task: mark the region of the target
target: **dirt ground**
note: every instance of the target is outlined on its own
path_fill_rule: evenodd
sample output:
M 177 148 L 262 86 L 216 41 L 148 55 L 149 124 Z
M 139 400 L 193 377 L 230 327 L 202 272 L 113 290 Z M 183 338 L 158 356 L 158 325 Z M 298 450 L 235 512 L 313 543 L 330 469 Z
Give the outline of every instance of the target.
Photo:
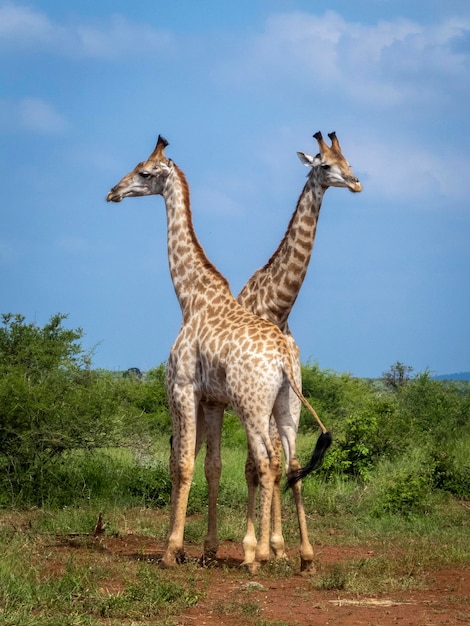
M 242 547 L 231 542 L 226 542 L 220 546 L 217 562 L 211 568 L 205 568 L 198 583 L 204 586 L 205 597 L 178 618 L 178 626 L 245 626 L 257 623 L 296 626 L 386 626 L 390 625 L 409 626 L 425 626 L 470 624 L 470 568 L 447 568 L 425 572 L 419 590 L 384 593 L 373 597 L 366 595 L 354 595 L 344 591 L 316 589 L 314 579 L 297 575 L 291 576 L 273 575 L 250 577 L 239 567 L 242 560 Z M 163 545 L 156 545 L 152 538 L 129 534 L 118 537 L 103 537 L 100 541 L 102 550 L 123 558 L 138 558 L 157 562 L 163 553 Z M 355 562 L 359 564 L 375 555 L 368 547 L 344 546 L 316 547 L 316 559 L 324 566 Z M 164 570 L 169 579 L 180 580 L 185 566 L 172 570 Z M 113 581 L 107 581 L 102 593 L 115 593 L 120 591 L 114 587 Z M 198 556 L 198 547 L 186 545 L 189 558 Z M 297 558 L 295 552 L 288 555 L 295 563 Z

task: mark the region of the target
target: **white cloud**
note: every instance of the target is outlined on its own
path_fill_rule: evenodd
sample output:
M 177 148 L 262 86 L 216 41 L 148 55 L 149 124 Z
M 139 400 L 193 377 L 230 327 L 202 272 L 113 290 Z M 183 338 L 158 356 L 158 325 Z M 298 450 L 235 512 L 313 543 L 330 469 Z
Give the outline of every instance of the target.
M 4 48 L 13 47 L 11 48 L 26 47 L 33 48 L 38 45 L 57 40 L 61 35 L 60 29 L 53 25 L 47 16 L 25 6 L 17 6 L 11 3 L 7 3 L 0 6 L 0 43 Z
M 0 51 L 41 51 L 64 55 L 74 58 L 86 58 L 109 59 L 119 58 L 125 55 L 143 55 L 172 48 L 172 37 L 165 31 L 159 30 L 145 24 L 134 24 L 122 17 L 114 16 L 100 23 L 80 22 L 74 21 L 69 24 L 55 22 L 44 13 L 29 7 L 9 2 L 0 6 Z
M 0 52 L 11 53 L 26 52 L 44 52 L 55 51 L 63 54 L 78 53 L 73 34 L 69 29 L 54 22 L 45 14 L 27 6 L 19 5 L 8 2 L 0 6 Z
M 435 200 L 444 198 L 451 202 L 456 201 L 458 206 L 462 206 L 462 202 L 468 195 L 468 177 L 467 173 L 470 169 L 470 160 L 467 155 L 458 153 L 450 147 L 442 148 L 437 155 L 419 144 L 402 146 L 398 138 L 389 138 L 375 142 L 364 140 L 355 147 L 355 158 L 362 166 L 362 170 L 356 172 L 363 183 L 365 191 L 380 197 L 418 199 L 425 201 L 427 197 L 435 207 Z M 449 209 L 453 208 L 452 204 L 448 204 Z
M 290 89 L 294 84 L 301 95 L 306 91 L 321 94 L 326 90 L 332 92 L 338 91 L 359 102 L 375 103 L 389 107 L 415 98 L 428 97 L 431 92 L 434 97 L 444 97 L 438 78 L 448 83 L 453 82 L 456 88 L 462 88 L 462 79 L 468 89 L 469 50 L 459 45 L 470 33 L 470 20 L 454 18 L 432 25 L 399 19 L 368 25 L 347 21 L 337 13 L 329 11 L 322 15 L 300 12 L 273 15 L 266 21 L 264 31 L 245 42 L 236 60 L 228 62 L 229 67 L 225 69 L 229 79 L 244 83 L 248 81 L 250 87 L 271 85 L 275 88 Z
M 39 98 L 31 97 L 27 97 L 19 100 L 5 99 L 0 99 L 0 132 L 5 133 L 9 133 L 13 131 L 20 130 L 42 135 L 59 134 L 63 132 L 67 127 L 68 123 L 64 116 L 57 112 L 53 105 Z
M 76 35 L 79 43 L 79 48 L 84 56 L 95 58 L 111 59 L 127 55 L 144 55 L 172 49 L 172 39 L 169 33 L 158 30 L 144 24 L 132 24 L 120 16 L 110 18 L 109 22 L 101 27 L 87 24 L 77 27 Z

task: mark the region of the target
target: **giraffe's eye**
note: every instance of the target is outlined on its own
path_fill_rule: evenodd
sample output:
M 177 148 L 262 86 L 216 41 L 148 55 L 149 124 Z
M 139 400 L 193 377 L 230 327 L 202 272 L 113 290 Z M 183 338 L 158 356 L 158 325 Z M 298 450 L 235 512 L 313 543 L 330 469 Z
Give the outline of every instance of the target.
M 321 166 L 323 170 L 327 170 L 331 169 L 331 166 L 328 164 L 322 164 Z
M 139 172 L 140 177 L 146 179 L 150 177 L 150 173 L 147 171 L 141 171 L 143 172 Z

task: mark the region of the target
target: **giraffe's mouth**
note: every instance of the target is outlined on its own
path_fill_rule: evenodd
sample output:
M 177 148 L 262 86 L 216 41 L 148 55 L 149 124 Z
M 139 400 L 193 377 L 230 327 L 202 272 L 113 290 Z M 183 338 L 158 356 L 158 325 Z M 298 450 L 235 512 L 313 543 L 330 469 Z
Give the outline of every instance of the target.
M 107 202 L 119 202 L 123 199 L 122 194 L 121 194 L 113 189 L 111 189 L 108 193 L 106 199 Z
M 356 193 L 358 193 L 362 191 L 362 186 L 358 179 L 352 182 L 353 183 L 348 184 L 348 188 L 351 192 Z

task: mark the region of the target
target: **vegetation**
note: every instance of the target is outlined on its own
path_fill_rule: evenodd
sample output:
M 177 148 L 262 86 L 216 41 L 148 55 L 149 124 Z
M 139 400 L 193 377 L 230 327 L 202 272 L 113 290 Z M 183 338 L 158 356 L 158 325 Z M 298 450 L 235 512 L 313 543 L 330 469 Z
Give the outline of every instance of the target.
M 165 368 L 163 364 L 141 376 L 92 369 L 92 355 L 82 350 L 82 329 L 70 330 L 63 326 L 67 316 L 55 315 L 41 328 L 17 315 L 5 314 L 0 329 L 0 504 L 5 522 L 0 521 L 0 622 L 20 625 L 65 623 L 70 624 L 96 624 L 102 618 L 116 619 L 125 614 L 132 620 L 133 611 L 164 624 L 165 615 L 196 602 L 200 596 L 187 572 L 181 584 L 171 585 L 144 562 L 129 568 L 119 595 L 104 596 L 98 592 L 105 575 L 98 565 L 82 567 L 71 558 L 62 564 L 60 574 L 49 575 L 42 553 L 45 534 L 90 533 L 101 510 L 108 521 L 108 532 L 122 533 L 134 511 L 141 512 L 132 523 L 137 533 L 165 537 L 171 484 L 168 469 L 170 423 L 165 388 Z M 470 382 L 435 380 L 428 371 L 412 375 L 412 369 L 398 362 L 380 379 L 368 380 L 321 369 L 315 363 L 303 366 L 303 390 L 331 432 L 335 441 L 319 471 L 302 485 L 306 506 L 323 538 L 332 524 L 352 541 L 367 537 L 385 537 L 393 544 L 400 536 L 401 548 L 422 541 L 423 551 L 440 559 L 468 562 L 468 523 L 464 517 L 470 495 Z M 228 410 L 223 428 L 224 463 L 219 500 L 220 531 L 223 538 L 241 542 L 247 493 L 244 481 L 245 437 L 237 418 Z M 198 460 L 191 493 L 186 537 L 200 545 L 204 539 L 207 493 L 202 458 Z M 371 584 L 373 561 L 359 573 L 343 565 L 324 571 L 317 588 L 353 589 L 356 584 Z M 307 410 L 302 413 L 297 447 L 302 462 L 308 460 L 319 432 Z M 405 585 L 397 559 L 393 563 L 377 561 L 374 581 L 380 587 L 378 571 Z M 287 537 L 297 541 L 294 507 L 290 493 L 283 494 Z M 17 533 L 16 515 L 30 516 L 26 532 Z M 162 509 L 161 521 L 149 520 L 146 511 Z M 290 576 L 287 567 L 269 574 L 273 576 Z M 255 620 L 256 602 L 250 610 Z
M 159 467 L 153 468 L 150 476 L 144 459 L 156 432 L 170 434 L 170 429 L 164 384 L 164 368 L 160 367 L 148 373 L 146 382 L 91 369 L 91 356 L 81 348 L 82 329 L 68 330 L 62 326 L 66 316 L 56 315 L 42 328 L 26 323 L 22 315 L 2 315 L 3 324 L 0 334 L 0 506 L 61 505 L 104 494 L 112 495 L 118 486 L 140 497 L 150 497 L 164 485 L 168 492 L 168 474 Z M 122 465 L 115 453 L 116 449 L 127 450 L 138 457 L 137 471 Z M 115 473 L 121 473 L 121 485 L 113 485 Z M 131 475 L 133 484 L 127 484 Z

